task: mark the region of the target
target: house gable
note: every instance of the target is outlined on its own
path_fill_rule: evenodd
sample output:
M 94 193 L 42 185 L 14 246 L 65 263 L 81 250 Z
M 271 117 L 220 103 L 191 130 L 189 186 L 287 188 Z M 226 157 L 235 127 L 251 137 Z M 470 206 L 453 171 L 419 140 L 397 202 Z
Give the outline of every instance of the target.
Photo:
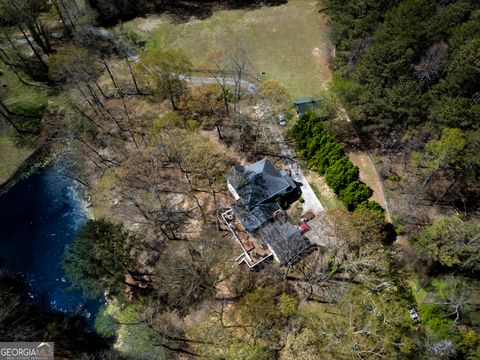
M 258 205 L 273 200 L 278 196 L 282 195 L 290 191 L 296 186 L 292 179 L 284 172 L 278 170 L 267 158 L 245 167 L 241 166 L 233 166 L 225 176 L 228 182 L 229 189 L 236 199 L 235 193 L 239 197 L 244 204 L 249 210 L 253 210 Z

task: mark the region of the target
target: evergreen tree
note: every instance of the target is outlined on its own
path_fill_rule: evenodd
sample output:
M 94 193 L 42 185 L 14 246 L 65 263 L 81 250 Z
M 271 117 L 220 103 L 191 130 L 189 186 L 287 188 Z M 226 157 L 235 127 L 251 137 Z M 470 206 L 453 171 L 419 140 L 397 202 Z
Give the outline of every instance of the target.
M 121 291 L 126 283 L 125 278 L 126 272 L 132 269 L 135 263 L 132 249 L 134 245 L 135 237 L 126 232 L 121 225 L 112 223 L 103 219 L 97 220 L 88 220 L 78 234 L 74 242 L 67 247 L 62 263 L 66 273 L 66 279 L 71 282 L 73 287 L 80 288 L 86 297 L 93 298 L 100 296 L 105 291 L 115 294 Z

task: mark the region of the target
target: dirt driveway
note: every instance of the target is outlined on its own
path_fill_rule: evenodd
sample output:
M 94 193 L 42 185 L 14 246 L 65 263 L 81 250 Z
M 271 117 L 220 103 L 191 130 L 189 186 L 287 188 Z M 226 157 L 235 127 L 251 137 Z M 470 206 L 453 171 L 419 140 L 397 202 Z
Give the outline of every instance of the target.
M 388 205 L 386 199 L 384 189 L 380 177 L 372 160 L 370 156 L 365 152 L 349 152 L 348 155 L 350 161 L 360 169 L 360 180 L 369 186 L 374 191 L 371 199 L 377 202 L 386 210 L 385 213 L 387 221 L 391 222 L 391 218 Z

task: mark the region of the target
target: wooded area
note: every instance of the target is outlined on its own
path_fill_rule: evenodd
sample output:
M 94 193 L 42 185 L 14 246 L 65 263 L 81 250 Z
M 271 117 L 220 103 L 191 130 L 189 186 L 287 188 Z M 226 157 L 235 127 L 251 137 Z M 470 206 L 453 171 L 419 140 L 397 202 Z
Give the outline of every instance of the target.
M 478 217 L 480 150 L 479 116 L 480 106 L 478 92 L 480 88 L 479 51 L 480 8 L 477 1 L 450 1 L 444 2 L 421 0 L 389 1 L 325 1 L 325 12 L 330 16 L 336 48 L 335 75 L 330 87 L 341 99 L 349 115 L 362 149 L 373 154 L 385 184 L 396 230 L 402 240 L 409 237 L 412 245 L 400 244 L 397 258 L 406 271 L 407 282 L 416 283 L 418 305 L 429 334 L 435 333 L 451 342 L 431 348 L 435 357 L 456 358 L 474 358 L 479 355 L 474 352 L 459 353 L 458 331 L 462 332 L 462 326 L 477 332 L 476 305 L 460 304 L 461 294 L 453 301 L 454 294 L 466 276 L 473 280 L 478 275 L 476 254 L 472 249 L 478 247 L 479 221 Z M 445 298 L 427 306 L 421 289 L 425 289 L 428 295 Z M 452 307 L 451 317 L 442 315 L 441 306 Z M 478 283 L 470 282 L 467 292 L 478 292 Z M 460 321 L 460 313 L 469 318 Z M 408 275 L 409 271 L 417 272 L 416 276 Z M 455 316 L 454 326 L 448 322 Z
M 424 201 L 429 206 L 443 205 L 452 206 L 471 217 L 478 207 L 479 149 L 478 123 L 480 107 L 478 96 L 479 83 L 478 62 L 479 7 L 476 1 L 455 1 L 438 3 L 434 1 L 377 1 L 359 3 L 355 1 L 342 2 L 328 1 L 328 12 L 333 23 L 334 37 L 337 48 L 335 61 L 336 75 L 331 87 L 344 100 L 355 127 L 362 140 L 362 146 L 377 151 L 382 157 L 382 175 L 402 186 L 403 192 L 409 192 L 410 206 L 421 206 Z

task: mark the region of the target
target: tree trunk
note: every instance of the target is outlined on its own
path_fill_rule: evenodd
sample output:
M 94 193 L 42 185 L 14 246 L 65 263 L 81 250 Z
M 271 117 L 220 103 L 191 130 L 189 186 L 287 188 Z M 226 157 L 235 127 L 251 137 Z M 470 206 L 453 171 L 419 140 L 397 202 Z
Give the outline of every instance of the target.
M 218 135 L 220 141 L 221 140 L 223 139 L 223 137 L 221 133 L 220 128 L 218 124 L 215 125 Z
M 117 94 L 119 94 L 119 90 L 117 84 L 109 67 L 105 59 L 106 58 L 102 58 L 102 61 L 112 82 L 114 86 L 116 91 L 117 91 Z
M 7 66 L 8 66 L 17 77 L 19 81 L 23 84 L 27 86 L 38 87 L 46 87 L 43 85 L 39 85 L 31 83 L 28 82 L 21 77 L 14 64 L 10 62 L 8 56 L 4 50 L 0 48 L 0 60 Z
M 174 100 L 174 96 L 173 91 L 171 87 L 171 83 L 169 81 L 168 83 L 168 87 L 170 99 L 172 106 L 173 110 L 176 111 L 179 109 L 177 108 Z
M 10 110 L 2 100 L 0 100 L 0 107 L 2 107 L 6 113 L 12 116 L 17 116 L 25 118 L 34 119 L 40 119 L 36 116 L 30 115 L 17 113 Z
M 98 157 L 102 163 L 103 164 L 108 168 L 109 168 L 113 165 L 119 165 L 117 162 L 106 158 L 102 155 L 95 149 L 89 144 L 84 140 L 81 137 L 75 136 L 75 139 L 84 145 Z
M 0 115 L 2 115 L 5 120 L 10 124 L 19 135 L 25 135 L 29 134 L 34 135 L 38 135 L 38 132 L 24 130 L 19 128 L 15 123 L 9 116 L 10 115 L 3 113 L 0 109 Z
M 29 30 L 32 37 L 35 42 L 42 50 L 44 54 L 48 55 L 52 53 L 53 52 L 48 41 L 44 35 L 42 29 L 40 28 L 36 19 L 34 19 L 32 23 L 26 25 Z
M 125 113 L 128 121 L 128 130 L 127 130 L 131 137 L 134 144 L 137 149 L 139 149 L 139 146 L 135 138 L 134 133 L 131 129 L 132 123 L 132 121 L 129 115 L 123 94 L 121 94 L 121 98 L 124 110 Z
M 32 50 L 34 54 L 40 62 L 45 69 L 48 70 L 48 66 L 42 58 L 41 56 L 35 48 L 32 43 L 23 29 L 19 23 L 17 26 L 21 32 L 23 36 L 29 45 Z
M 74 32 L 77 32 L 74 22 L 71 17 L 69 12 L 63 0 L 59 0 L 61 5 L 63 8 L 69 20 L 71 25 Z M 65 24 L 66 26 L 66 23 Z
M 76 177 L 60 172 L 59 171 L 59 175 L 62 176 L 69 178 L 81 184 L 86 187 L 86 188 L 90 190 L 91 188 L 91 186 L 87 183 L 85 181 L 81 180 Z
M 129 60 L 128 59 L 127 55 L 125 53 L 125 59 L 127 63 L 129 70 L 131 76 L 136 90 L 138 95 L 143 95 L 140 91 L 140 90 L 137 83 L 136 78 L 135 76 Z

